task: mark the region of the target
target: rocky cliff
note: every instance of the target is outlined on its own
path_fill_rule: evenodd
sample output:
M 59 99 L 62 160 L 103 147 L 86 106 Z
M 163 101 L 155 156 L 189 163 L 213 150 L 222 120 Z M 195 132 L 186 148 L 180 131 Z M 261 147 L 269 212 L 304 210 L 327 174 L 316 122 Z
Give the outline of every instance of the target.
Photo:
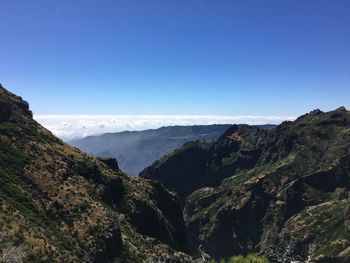
M 260 252 L 268 255 L 273 262 L 289 262 L 293 260 L 315 262 L 350 262 L 349 204 L 350 160 L 350 113 L 343 107 L 328 113 L 316 110 L 302 116 L 293 122 L 285 122 L 275 128 L 265 129 L 248 126 L 232 126 L 215 143 L 193 142 L 156 162 L 142 173 L 142 177 L 160 181 L 169 189 L 177 192 L 185 204 L 185 220 L 189 232 L 193 250 L 198 248 L 214 257 L 226 257 L 241 253 Z
M 262 126 L 232 125 L 215 143 L 209 143 L 202 140 L 187 143 L 182 147 L 167 155 L 142 171 L 139 177 L 161 181 L 164 186 L 173 191 L 177 192 L 182 201 L 192 192 L 202 187 L 219 185 L 223 179 L 233 175 L 237 170 L 253 167 L 255 166 L 257 152 L 250 151 L 251 145 L 270 129 L 274 126 L 268 125 Z M 245 146 L 241 142 L 242 136 L 247 139 Z
M 0 86 L 0 258 L 6 262 L 156 262 L 192 262 L 191 258 L 185 254 L 189 247 L 188 238 L 183 219 L 182 209 L 176 196 L 168 191 L 160 184 L 139 178 L 133 178 L 121 173 L 115 160 L 99 160 L 65 144 L 33 120 L 28 103 Z

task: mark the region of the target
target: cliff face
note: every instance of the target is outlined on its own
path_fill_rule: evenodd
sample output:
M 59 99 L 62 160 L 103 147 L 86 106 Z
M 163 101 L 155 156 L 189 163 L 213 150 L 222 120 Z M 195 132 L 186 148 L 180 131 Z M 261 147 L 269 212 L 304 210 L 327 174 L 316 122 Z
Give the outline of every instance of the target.
M 182 209 L 176 196 L 159 184 L 142 179 L 129 177 L 119 171 L 117 163 L 113 160 L 101 160 L 92 157 L 64 143 L 34 121 L 28 103 L 0 87 L 0 244 L 0 256 L 12 262 L 108 262 L 114 260 L 118 262 L 140 262 L 148 260 L 153 262 L 161 259 L 166 262 L 191 262 L 191 258 L 182 252 L 188 250 L 188 240 L 182 213 Z
M 202 140 L 198 140 L 194 142 L 189 142 L 179 149 L 157 161 L 151 166 L 146 168 L 140 173 L 140 177 L 161 181 L 164 186 L 173 191 L 177 192 L 182 202 L 190 194 L 194 191 L 202 187 L 209 186 L 218 186 L 224 178 L 231 176 L 238 170 L 252 167 L 256 164 L 257 160 L 258 151 L 253 151 L 252 146 L 254 144 L 263 137 L 267 135 L 267 129 L 260 128 L 255 126 L 241 125 L 232 125 L 215 143 L 208 143 Z M 247 141 L 243 144 L 242 138 Z
M 350 113 L 344 107 L 327 113 L 316 110 L 300 117 L 295 122 L 285 122 L 273 129 L 263 129 L 247 126 L 234 126 L 227 130 L 216 142 L 209 144 L 198 142 L 189 144 L 160 160 L 143 172 L 143 177 L 160 181 L 170 190 L 177 191 L 185 203 L 185 219 L 194 251 L 200 246 L 202 250 L 215 257 L 221 257 L 256 251 L 264 252 L 274 261 L 288 258 L 298 260 L 310 259 L 321 262 L 349 262 L 350 253 L 349 215 L 350 165 Z M 180 185 L 176 180 L 182 180 Z

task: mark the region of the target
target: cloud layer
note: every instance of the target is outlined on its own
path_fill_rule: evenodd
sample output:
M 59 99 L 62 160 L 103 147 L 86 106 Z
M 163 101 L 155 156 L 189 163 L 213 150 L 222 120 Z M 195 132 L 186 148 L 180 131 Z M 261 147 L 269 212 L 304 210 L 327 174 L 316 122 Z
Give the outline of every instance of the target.
M 162 126 L 187 125 L 231 124 L 239 124 L 243 123 L 250 124 L 278 124 L 285 120 L 292 120 L 296 118 L 293 116 L 227 116 L 205 115 L 37 115 L 33 117 L 42 125 L 62 139 L 67 141 L 76 138 L 80 138 L 92 135 L 97 135 L 105 133 L 118 132 L 128 130 L 141 130 L 158 128 Z

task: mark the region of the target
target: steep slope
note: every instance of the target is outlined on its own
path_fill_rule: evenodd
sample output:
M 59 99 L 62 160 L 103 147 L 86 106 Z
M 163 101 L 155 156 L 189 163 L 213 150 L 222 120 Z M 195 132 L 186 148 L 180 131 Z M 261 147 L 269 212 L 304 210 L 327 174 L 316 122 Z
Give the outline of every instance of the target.
M 188 239 L 182 215 L 182 210 L 176 197 L 159 184 L 138 178 L 129 177 L 119 171 L 115 160 L 99 160 L 68 146 L 34 121 L 28 103 L 7 91 L 0 85 L 0 258 L 6 262 L 155 262 L 159 260 L 167 262 L 191 262 L 191 258 L 180 251 L 188 251 Z
M 198 126 L 175 126 L 163 127 L 156 129 L 141 131 L 129 131 L 114 133 L 110 133 L 98 136 L 91 136 L 84 138 L 70 141 L 67 143 L 96 156 L 109 157 L 117 157 L 121 169 L 130 175 L 138 175 L 141 170 L 150 165 L 156 160 L 174 150 L 180 147 L 186 142 L 201 139 L 208 141 L 216 140 L 230 125 L 200 125 Z
M 146 168 L 140 173 L 140 177 L 160 181 L 169 189 L 178 193 L 182 201 L 192 192 L 202 187 L 219 185 L 222 180 L 234 174 L 237 170 L 254 167 L 256 160 L 259 151 L 252 151 L 253 144 L 262 137 L 267 134 L 267 130 L 275 126 L 269 125 L 258 126 L 238 125 L 234 125 L 225 131 L 225 132 L 216 142 L 212 143 L 201 140 L 190 142 L 168 155 L 157 161 L 151 166 Z M 242 137 L 246 138 L 245 144 L 242 144 Z
M 239 127 L 234 126 L 226 131 L 217 142 L 211 144 L 195 143 L 186 146 L 147 169 L 142 176 L 160 181 L 171 190 L 178 191 L 184 200 L 187 196 L 185 208 L 185 219 L 194 250 L 198 248 L 215 257 L 230 256 L 236 254 L 258 251 L 266 254 L 275 262 L 288 262 L 292 260 L 308 260 L 322 262 L 350 262 L 350 201 L 349 197 L 350 183 L 350 113 L 344 107 L 327 113 L 316 110 L 300 117 L 295 122 L 285 122 L 273 129 L 265 130 L 248 126 Z M 188 186 L 185 190 L 172 182 L 181 178 L 183 184 Z M 188 158 L 195 160 L 193 164 Z

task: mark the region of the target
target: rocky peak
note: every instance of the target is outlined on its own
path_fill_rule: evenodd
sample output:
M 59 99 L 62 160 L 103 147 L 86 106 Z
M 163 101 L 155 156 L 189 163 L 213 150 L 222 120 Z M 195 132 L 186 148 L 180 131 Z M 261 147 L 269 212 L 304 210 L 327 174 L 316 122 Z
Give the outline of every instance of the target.
M 11 120 L 13 120 L 19 117 L 24 116 L 31 118 L 33 117 L 32 111 L 29 109 L 29 105 L 28 102 L 24 101 L 20 96 L 15 95 L 8 91 L 0 84 L 0 121 Z
M 342 106 L 338 108 L 334 111 L 341 112 L 347 112 L 347 109 L 343 106 Z
M 224 132 L 219 138 L 219 140 L 224 140 L 228 137 L 235 133 L 239 130 L 239 126 L 235 124 L 233 125 Z
M 117 159 L 112 157 L 99 157 L 98 159 L 108 166 L 110 168 L 113 170 L 118 171 L 120 171 Z
M 325 113 L 319 109 L 314 109 L 316 110 L 313 110 L 308 114 L 313 115 L 319 115 L 323 113 Z

